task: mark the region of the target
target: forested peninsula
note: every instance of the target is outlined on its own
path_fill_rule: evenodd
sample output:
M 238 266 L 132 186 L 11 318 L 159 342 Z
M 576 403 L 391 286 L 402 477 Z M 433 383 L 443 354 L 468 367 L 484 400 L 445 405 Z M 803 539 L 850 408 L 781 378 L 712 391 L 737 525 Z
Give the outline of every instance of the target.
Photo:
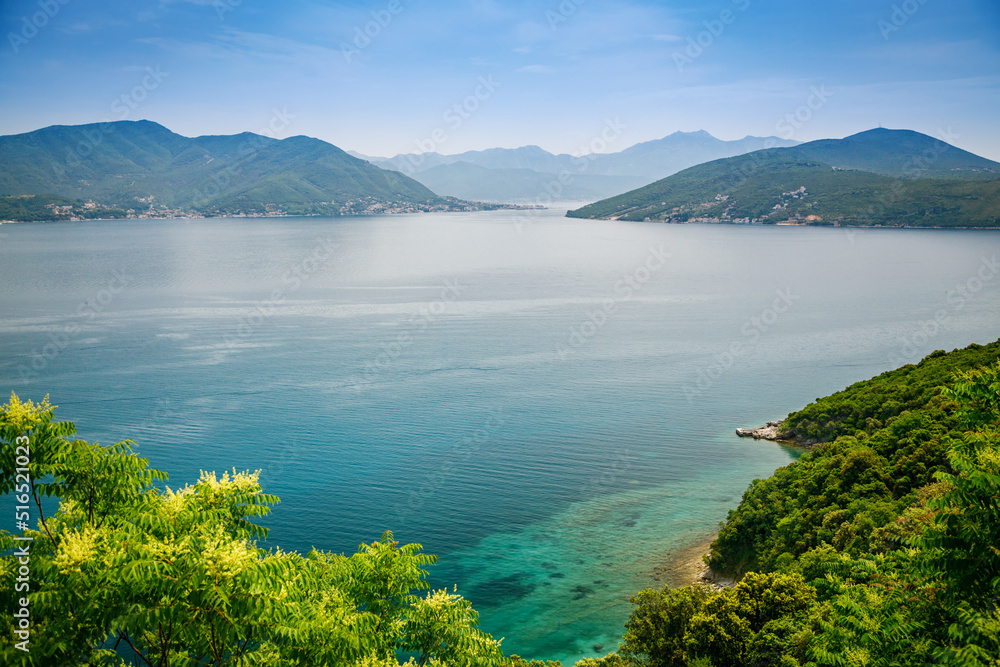
M 637 592 L 620 647 L 609 655 L 577 662 L 579 667 L 870 665 L 999 665 L 1000 656 L 1000 341 L 932 354 L 921 361 L 853 385 L 793 413 L 782 424 L 783 432 L 812 445 L 803 456 L 766 479 L 754 481 L 724 522 L 707 560 L 712 570 L 738 582 L 727 588 L 698 585 Z M 482 632 L 470 603 L 454 590 L 426 591 L 426 568 L 436 560 L 415 545 L 400 546 L 388 532 L 352 555 L 266 551 L 256 543 L 267 534 L 261 522 L 278 499 L 263 492 L 255 473 L 205 474 L 195 483 L 171 491 L 164 475 L 133 451 L 129 440 L 108 447 L 76 439 L 72 423 L 56 421 L 48 399 L 37 404 L 14 396 L 0 410 L 3 450 L 0 492 L 30 509 L 31 525 L 15 533 L 0 530 L 0 603 L 14 630 L 0 634 L 0 661 L 5 665 L 505 665 L 543 667 L 557 665 L 503 654 L 502 642 Z M 44 513 L 47 497 L 59 498 L 59 511 Z M 747 442 L 748 447 L 774 446 L 764 442 Z

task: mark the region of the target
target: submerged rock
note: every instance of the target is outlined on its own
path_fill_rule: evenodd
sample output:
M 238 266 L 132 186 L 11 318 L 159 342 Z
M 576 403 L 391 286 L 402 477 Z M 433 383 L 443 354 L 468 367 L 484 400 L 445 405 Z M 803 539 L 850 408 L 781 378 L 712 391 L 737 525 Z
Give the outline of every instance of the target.
M 478 604 L 485 607 L 491 607 L 521 599 L 531 594 L 537 586 L 529 572 L 518 572 L 507 576 L 493 579 L 474 585 L 469 589 L 469 597 L 478 600 Z

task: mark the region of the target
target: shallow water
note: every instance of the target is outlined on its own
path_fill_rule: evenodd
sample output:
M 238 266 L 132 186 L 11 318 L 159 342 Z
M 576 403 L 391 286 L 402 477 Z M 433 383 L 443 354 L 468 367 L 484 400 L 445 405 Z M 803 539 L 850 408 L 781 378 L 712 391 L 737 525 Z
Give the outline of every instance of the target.
M 772 444 L 737 439 L 732 429 L 779 418 L 814 399 L 938 349 L 990 342 L 1000 336 L 1000 276 L 990 262 L 1000 247 L 1000 232 L 675 225 L 568 220 L 557 212 L 501 212 L 333 219 L 313 218 L 134 221 L 2 225 L 0 242 L 0 387 L 36 399 L 49 392 L 61 418 L 75 420 L 82 437 L 108 442 L 128 438 L 178 485 L 195 480 L 199 470 L 261 469 L 265 488 L 283 499 L 270 518 L 270 542 L 285 548 L 351 551 L 388 529 L 442 557 L 432 574 L 435 585 L 458 585 L 508 651 L 534 658 L 571 660 L 613 650 L 628 612 L 627 597 L 645 585 L 661 586 L 654 569 L 713 530 L 752 480 L 790 461 L 793 453 Z

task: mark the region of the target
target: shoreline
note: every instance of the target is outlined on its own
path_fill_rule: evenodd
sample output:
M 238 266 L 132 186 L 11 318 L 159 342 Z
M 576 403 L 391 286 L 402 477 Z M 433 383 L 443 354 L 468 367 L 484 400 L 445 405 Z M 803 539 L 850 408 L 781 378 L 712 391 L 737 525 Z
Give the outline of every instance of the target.
M 257 215 L 183 216 L 148 217 L 52 219 L 40 220 L 0 220 L 0 225 L 11 224 L 104 221 L 131 221 L 148 220 L 152 221 L 175 220 L 204 220 L 245 218 L 249 219 L 299 217 L 326 217 L 330 218 L 351 217 L 373 217 L 385 215 L 408 215 L 431 212 L 427 211 L 389 212 L 368 213 L 364 212 L 328 215 L 320 214 L 293 214 Z M 998 231 L 1000 227 L 994 226 L 932 226 L 884 225 L 880 226 L 870 225 L 818 225 L 806 223 L 798 224 L 789 224 L 776 223 L 765 225 L 751 225 L 755 227 L 797 226 L 817 228 L 860 230 L 868 229 L 897 230 L 964 230 L 968 231 L 981 230 Z M 435 211 L 442 213 L 457 213 L 496 210 L 547 210 L 548 207 L 535 205 L 502 205 L 494 209 L 476 209 L 472 211 Z M 664 221 L 626 221 L 665 224 L 718 225 L 726 225 L 748 227 L 748 224 L 723 222 L 713 223 L 700 222 L 690 223 L 672 223 Z M 577 218 L 573 216 L 563 216 L 570 219 L 612 221 L 619 221 L 614 218 Z
M 474 209 L 470 211 L 460 210 L 426 211 L 422 210 L 410 211 L 363 212 L 340 214 L 322 214 L 310 213 L 294 214 L 290 213 L 249 215 L 242 214 L 220 215 L 187 215 L 130 217 L 112 218 L 78 218 L 35 220 L 0 220 L 0 224 L 19 224 L 71 222 L 110 221 L 149 221 L 184 220 L 245 219 L 308 217 L 343 218 L 350 217 L 372 217 L 392 215 L 410 215 L 426 213 L 459 213 L 480 212 L 500 210 L 547 210 L 546 206 L 536 205 L 501 204 L 495 205 L 489 204 L 495 208 Z
M 802 438 L 781 430 L 786 419 L 774 421 L 769 421 L 763 426 L 755 428 L 735 428 L 735 434 L 741 438 L 752 438 L 756 440 L 765 440 L 792 447 L 808 450 L 819 444 L 816 440 Z
M 734 586 L 735 582 L 712 571 L 703 559 L 710 554 L 712 543 L 718 538 L 719 530 L 715 529 L 687 546 L 667 553 L 661 560 L 661 564 L 654 567 L 650 576 L 654 583 L 652 587 L 661 588 L 665 585 L 674 588 L 678 588 L 702 585 L 720 589 Z M 764 439 L 778 444 L 809 450 L 814 443 L 789 440 L 777 437 L 784 420 L 766 422 L 765 426 L 754 429 L 735 429 L 738 437 L 751 437 L 755 440 Z
M 710 571 L 702 558 L 710 552 L 711 545 L 718 536 L 718 530 L 713 530 L 710 534 L 685 547 L 667 554 L 660 565 L 654 568 L 651 576 L 657 588 L 667 585 L 673 588 L 687 587 L 697 584 L 713 583 L 711 579 L 705 575 Z
M 881 225 L 852 225 L 846 224 L 836 225 L 832 224 L 796 223 L 785 224 L 781 223 L 737 223 L 725 221 L 711 222 L 700 221 L 696 222 L 673 222 L 662 220 L 625 220 L 613 217 L 587 217 L 566 215 L 565 217 L 573 219 L 611 221 L 620 221 L 638 223 L 684 225 L 726 225 L 744 227 L 769 227 L 786 226 L 833 229 L 881 229 L 885 230 L 894 229 L 908 229 L 919 230 L 923 229 L 944 230 L 1000 230 L 1000 226 L 970 226 L 966 225 L 944 226 Z

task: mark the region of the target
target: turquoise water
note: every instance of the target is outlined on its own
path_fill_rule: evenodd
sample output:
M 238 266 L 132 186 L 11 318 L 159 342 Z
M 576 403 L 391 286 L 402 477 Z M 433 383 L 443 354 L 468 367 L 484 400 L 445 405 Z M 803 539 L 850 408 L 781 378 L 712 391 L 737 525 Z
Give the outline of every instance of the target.
M 629 610 L 626 598 L 644 586 L 663 584 L 656 569 L 712 531 L 751 481 L 792 460 L 792 453 L 775 445 L 737 439 L 732 429 L 778 418 L 818 397 L 938 349 L 988 342 L 1000 337 L 1000 277 L 990 262 L 1000 247 L 1000 232 L 672 225 L 568 220 L 556 212 L 502 212 L 332 219 L 312 218 L 90 222 L 0 226 L 0 389 L 36 399 L 49 392 L 62 418 L 75 421 L 83 437 L 108 443 L 127 437 L 178 485 L 195 480 L 199 470 L 261 469 L 264 487 L 283 499 L 270 518 L 270 543 L 290 549 L 352 550 L 388 529 L 442 557 L 432 574 L 435 585 L 458 585 L 508 651 L 535 658 L 572 660 L 613 650 Z

